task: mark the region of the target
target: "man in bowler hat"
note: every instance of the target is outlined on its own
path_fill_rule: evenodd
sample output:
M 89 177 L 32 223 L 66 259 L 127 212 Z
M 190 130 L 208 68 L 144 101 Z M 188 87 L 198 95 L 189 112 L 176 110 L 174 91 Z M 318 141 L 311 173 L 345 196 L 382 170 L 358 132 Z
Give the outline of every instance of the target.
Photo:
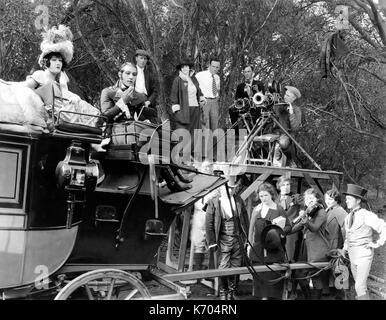
M 376 214 L 361 207 L 361 203 L 365 202 L 367 190 L 357 185 L 351 184 L 347 184 L 346 199 L 347 207 L 350 211 L 346 218 L 344 224 L 346 236 L 343 251 L 344 255 L 347 251 L 350 261 L 351 269 L 355 283 L 355 290 L 357 295 L 356 299 L 361 300 L 369 300 L 370 298 L 367 289 L 367 280 L 370 270 L 374 254 L 374 249 L 384 245 L 386 238 L 386 222 L 378 217 Z M 373 230 L 380 234 L 377 241 L 373 243 Z

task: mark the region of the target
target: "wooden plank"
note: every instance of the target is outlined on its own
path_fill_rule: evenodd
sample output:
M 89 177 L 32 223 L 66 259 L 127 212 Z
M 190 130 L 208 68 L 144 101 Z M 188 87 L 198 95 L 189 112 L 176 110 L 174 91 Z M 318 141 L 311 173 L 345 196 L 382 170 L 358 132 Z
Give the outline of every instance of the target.
M 157 267 L 161 270 L 167 273 L 172 274 L 176 274 L 174 273 L 178 270 L 177 269 L 160 261 L 157 262 Z
M 127 271 L 145 271 L 149 269 L 149 265 L 147 264 L 85 264 L 67 263 L 56 272 L 58 274 L 65 273 L 82 272 L 86 272 L 94 270 L 105 269 L 117 269 Z
M 300 177 L 296 180 L 298 180 L 297 191 L 298 194 L 301 194 L 301 191 L 302 187 L 301 189 L 302 185 L 302 177 Z
M 235 275 L 248 274 L 250 273 L 248 267 L 233 267 L 235 268 L 215 269 L 202 270 L 196 271 L 179 273 L 169 274 L 163 275 L 163 277 L 171 281 L 180 281 L 207 278 Z M 287 271 L 287 266 L 292 270 L 306 269 L 323 268 L 329 265 L 329 262 L 314 262 L 311 267 L 308 263 L 296 263 L 285 265 L 287 264 L 273 264 L 268 267 L 264 265 L 256 265 L 252 268 L 257 272 L 270 272 L 271 270 L 278 271 Z
M 175 217 L 169 229 L 168 241 L 166 255 L 166 260 L 165 264 L 170 267 L 174 268 L 178 268 L 177 267 L 175 263 L 172 258 L 173 256 L 174 234 L 175 236 L 176 218 L 178 217 Z
M 185 209 L 183 213 L 183 223 L 181 237 L 179 252 L 178 261 L 178 271 L 182 272 L 184 271 L 184 267 L 186 255 L 187 247 L 189 232 L 190 222 L 190 218 L 191 214 L 190 213 L 190 209 Z
M 249 198 L 252 193 L 255 192 L 258 187 L 271 175 L 272 171 L 273 170 L 269 170 L 265 172 L 260 176 L 243 192 L 240 197 L 245 201 L 248 197 Z
M 229 167 L 228 170 L 232 170 L 236 172 L 245 173 L 249 173 L 262 174 L 268 170 L 272 170 L 272 175 L 280 176 L 285 174 L 286 172 L 290 172 L 292 177 L 303 177 L 303 173 L 306 172 L 313 178 L 328 180 L 331 179 L 330 175 L 341 176 L 343 175 L 343 173 L 334 171 L 323 171 L 308 169 L 297 168 L 283 167 L 279 167 L 265 166 L 249 164 L 238 164 L 225 163 L 221 164 L 214 164 L 214 166 L 218 166 Z
M 320 188 L 320 184 L 318 187 L 318 185 L 309 174 L 305 173 L 303 175 L 308 184 L 312 187 L 318 192 L 322 199 L 324 198 L 324 193 L 322 189 Z
M 318 179 L 314 179 L 314 180 L 316 184 L 320 191 L 321 190 L 323 194 L 323 196 L 325 192 L 319 182 Z

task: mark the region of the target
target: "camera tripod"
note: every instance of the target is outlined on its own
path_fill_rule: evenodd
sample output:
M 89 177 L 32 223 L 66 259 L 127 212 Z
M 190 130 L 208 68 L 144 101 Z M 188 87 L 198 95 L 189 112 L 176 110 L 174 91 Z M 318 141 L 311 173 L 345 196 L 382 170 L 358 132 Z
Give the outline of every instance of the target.
M 232 162 L 234 164 L 245 164 L 249 162 L 256 163 L 262 163 L 267 166 L 285 166 L 284 162 L 278 163 L 274 163 L 274 157 L 275 149 L 278 148 L 279 138 L 281 133 L 266 133 L 264 132 L 267 127 L 267 125 L 272 124 L 276 125 L 278 129 L 280 129 L 282 133 L 286 134 L 290 140 L 298 149 L 302 151 L 305 155 L 318 170 L 322 170 L 320 167 L 304 149 L 300 145 L 287 130 L 283 127 L 274 114 L 272 110 L 267 111 L 262 111 L 261 115 L 251 129 L 247 126 L 248 135 L 236 152 L 236 154 Z M 254 154 L 256 149 L 261 151 L 257 158 L 254 158 Z M 245 122 L 246 114 L 243 114 L 241 118 Z M 264 143 L 268 144 L 268 148 L 264 148 Z M 255 143 L 261 144 L 255 148 Z M 281 103 L 279 104 L 283 105 L 285 104 Z

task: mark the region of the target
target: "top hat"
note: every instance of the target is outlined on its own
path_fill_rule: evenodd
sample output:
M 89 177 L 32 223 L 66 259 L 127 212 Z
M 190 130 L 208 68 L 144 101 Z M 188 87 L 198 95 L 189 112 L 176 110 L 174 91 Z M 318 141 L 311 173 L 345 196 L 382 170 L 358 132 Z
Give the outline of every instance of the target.
M 368 190 L 357 185 L 351 184 L 347 184 L 347 191 L 345 192 L 343 192 L 343 194 L 348 195 L 350 195 L 360 199 L 366 201 L 366 199 L 365 197 Z
M 264 228 L 261 234 L 261 240 L 263 248 L 267 250 L 269 252 L 277 252 L 284 248 L 283 247 L 285 243 L 285 236 L 284 238 L 285 233 L 284 233 L 283 229 L 276 225 L 272 224 L 270 224 Z
M 145 56 L 149 59 L 150 59 L 150 55 L 148 51 L 140 49 L 137 49 L 135 53 L 135 56 L 142 55 L 140 56 Z
M 189 58 L 183 58 L 183 60 L 182 58 L 176 66 L 176 69 L 181 69 L 181 67 L 186 65 L 190 67 L 191 68 L 195 67 L 194 66 L 194 61 Z
M 299 99 L 301 97 L 301 93 L 300 92 L 296 87 L 290 86 L 285 86 L 285 88 L 288 92 L 289 91 L 294 94 L 297 99 Z

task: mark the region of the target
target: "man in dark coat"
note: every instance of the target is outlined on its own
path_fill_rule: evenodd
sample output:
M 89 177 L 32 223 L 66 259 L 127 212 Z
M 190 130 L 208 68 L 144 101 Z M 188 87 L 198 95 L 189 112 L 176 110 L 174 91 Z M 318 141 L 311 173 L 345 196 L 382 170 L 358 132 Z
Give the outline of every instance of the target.
M 279 191 L 279 195 L 276 201 L 285 211 L 292 228 L 294 224 L 293 222 L 299 215 L 300 210 L 304 207 L 304 201 L 303 197 L 299 194 L 295 194 L 291 192 L 291 179 L 286 176 L 280 176 L 277 182 L 276 186 Z M 293 233 L 287 234 L 286 239 L 285 248 L 287 256 L 289 263 L 299 262 L 299 254 L 301 246 L 303 235 L 302 231 L 298 231 Z M 297 295 L 296 292 L 298 283 L 295 279 L 292 283 L 292 289 L 290 295 L 290 299 L 295 299 Z
M 238 219 L 233 215 L 233 211 L 236 207 L 233 195 L 230 202 L 224 185 L 220 190 L 220 194 L 208 201 L 208 205 L 206 209 L 206 237 L 209 250 L 215 251 L 219 248 L 219 269 L 223 269 L 233 267 L 240 267 L 242 262 L 242 257 L 240 245 L 238 239 L 238 231 L 236 228 L 237 225 L 234 219 Z M 220 300 L 233 300 L 236 289 L 237 281 L 237 276 L 225 276 L 219 278 L 220 282 Z
M 273 112 L 278 121 L 282 127 L 290 134 L 295 131 L 301 126 L 302 114 L 300 107 L 293 102 L 301 97 L 301 93 L 296 87 L 290 86 L 285 86 L 285 91 L 284 100 L 287 104 L 277 104 L 273 106 Z M 273 127 L 272 132 L 279 135 L 279 142 L 275 149 L 275 153 L 274 157 L 276 161 L 280 160 L 282 152 L 286 156 L 287 160 L 287 166 L 294 167 L 298 167 L 295 161 L 296 157 L 296 151 L 294 143 L 290 139 L 283 131 L 278 125 L 274 124 Z
M 149 64 L 150 58 L 150 54 L 145 50 L 137 49 L 134 58 L 138 71 L 137 79 L 135 89 L 138 92 L 146 95 L 145 106 L 155 108 L 157 104 L 158 90 L 158 82 L 154 73 L 151 69 Z
M 127 62 L 122 65 L 118 74 L 119 78 L 116 84 L 112 86 L 103 89 L 101 95 L 101 110 L 103 115 L 107 117 L 107 122 L 110 123 L 124 118 L 129 119 L 135 119 L 135 115 L 138 116 L 140 121 L 149 120 L 154 122 L 157 114 L 155 110 L 151 108 L 142 108 L 145 104 L 146 99 L 145 95 L 135 90 L 135 86 L 137 73 L 137 68 L 133 63 Z
M 278 180 L 276 185 L 279 192 L 279 196 L 276 202 L 278 204 L 286 211 L 286 216 L 291 224 L 291 228 L 293 225 L 293 221 L 299 214 L 302 204 L 303 200 L 301 195 L 292 193 L 291 190 L 291 179 L 285 176 L 281 176 Z M 286 242 L 285 246 L 288 259 L 291 263 L 298 261 L 298 256 L 301 242 L 302 238 L 302 234 L 300 231 L 295 233 L 287 235 Z
M 260 81 L 253 79 L 254 75 L 253 73 L 252 66 L 248 65 L 243 68 L 244 81 L 237 86 L 235 96 L 235 100 L 247 98 L 245 99 L 251 99 L 258 92 L 262 92 L 264 95 L 265 91 L 264 84 Z M 239 127 L 235 124 L 238 120 L 240 114 L 238 110 L 233 107 L 229 108 L 229 113 L 231 120 L 232 126 L 235 125 L 235 134 L 238 135 L 239 131 Z M 260 114 L 253 114 L 253 120 L 256 121 Z M 260 113 L 260 108 L 259 111 Z

